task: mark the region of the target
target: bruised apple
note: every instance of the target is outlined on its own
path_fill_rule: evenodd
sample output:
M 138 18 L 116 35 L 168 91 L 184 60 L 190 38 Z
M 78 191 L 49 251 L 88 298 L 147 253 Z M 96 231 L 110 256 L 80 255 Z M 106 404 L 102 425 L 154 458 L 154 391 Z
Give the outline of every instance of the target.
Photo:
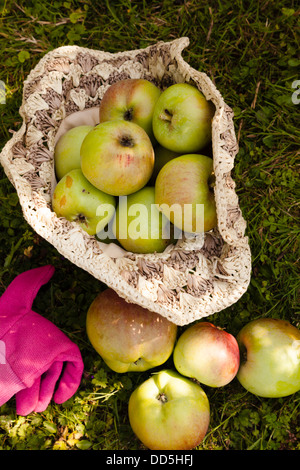
M 147 186 L 134 193 L 120 198 L 112 224 L 114 233 L 121 245 L 128 251 L 139 253 L 147 253 L 162 252 L 172 242 L 173 228 L 168 220 L 157 208 L 155 204 L 155 192 L 154 187 Z
M 172 355 L 178 327 L 167 319 L 136 304 L 126 302 L 113 289 L 108 288 L 98 294 L 88 309 L 86 321 L 86 328 L 88 337 L 92 345 L 110 368 L 116 372 L 144 371 L 162 364 Z
M 80 152 L 81 144 L 86 136 L 93 128 L 93 126 L 85 125 L 77 126 L 69 130 L 60 137 L 55 146 L 54 155 L 55 168 L 57 179 L 59 180 L 66 174 L 70 171 L 74 169 L 81 169 Z
M 102 122 L 92 129 L 85 138 L 81 146 L 81 168 L 84 175 L 95 187 L 108 194 L 116 196 L 127 195 L 137 191 L 143 187 L 150 180 L 154 165 L 154 152 L 152 144 L 146 132 L 141 127 L 134 123 L 120 120 Z
M 66 174 L 58 183 L 54 190 L 52 198 L 52 208 L 58 217 L 63 217 L 70 221 L 76 222 L 84 230 L 90 235 L 94 235 L 105 227 L 113 217 L 115 212 L 116 201 L 114 197 L 104 193 L 93 186 L 89 183 L 82 173 L 81 169 L 74 169 Z
M 209 231 L 217 226 L 217 217 L 214 193 L 212 185 L 214 180 L 213 171 L 213 160 L 209 157 L 198 154 L 187 154 L 174 158 L 164 165 L 158 174 L 155 184 L 155 202 L 164 215 L 178 228 L 187 233 L 197 233 Z
M 288 321 L 279 319 L 267 318 L 260 318 L 250 322 L 243 327 L 237 335 L 237 339 L 241 352 L 241 364 L 237 374 L 237 378 L 243 387 L 248 391 L 258 396 L 269 398 L 276 398 L 288 396 L 300 390 L 300 331 Z
M 154 106 L 161 93 L 158 87 L 148 80 L 139 78 L 141 79 L 127 79 L 116 82 L 107 89 L 101 101 L 99 113 L 100 123 L 112 120 L 120 119 L 138 124 L 146 131 L 152 142 L 155 140 L 153 135 L 152 124 L 152 119 Z
M 149 450 L 191 450 L 200 444 L 207 432 L 210 420 L 210 407 L 208 398 L 200 385 L 174 371 L 166 369 L 154 374 L 135 389 L 129 398 L 128 413 L 130 424 L 133 431 L 139 439 Z
M 174 349 L 173 356 L 174 364 L 178 372 L 185 376 L 196 379 L 203 384 L 212 387 L 221 387 L 226 385 L 233 380 L 238 371 L 240 362 L 239 347 L 237 341 L 234 336 L 208 322 L 199 322 L 187 328 L 181 335 L 178 340 Z
M 174 151 L 187 154 L 200 151 L 211 141 L 212 135 L 212 120 L 214 113 L 214 107 L 195 86 L 185 83 L 179 83 L 170 86 L 162 92 L 155 105 L 153 115 L 153 129 L 154 135 L 158 143 L 164 147 Z

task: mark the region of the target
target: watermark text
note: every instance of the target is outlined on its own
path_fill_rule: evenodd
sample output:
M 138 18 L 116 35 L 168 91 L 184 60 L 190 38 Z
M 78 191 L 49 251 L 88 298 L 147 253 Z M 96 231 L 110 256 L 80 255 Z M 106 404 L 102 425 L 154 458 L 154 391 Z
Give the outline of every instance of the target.
M 128 205 L 127 200 L 127 196 L 119 196 L 118 211 L 112 204 L 102 204 L 97 207 L 96 215 L 99 219 L 97 227 L 97 234 L 102 240 L 125 239 L 137 240 L 140 239 L 169 239 L 172 237 L 178 239 L 195 237 L 195 233 L 204 233 L 204 204 L 174 204 L 170 206 L 163 204 L 159 206 L 156 204 L 147 205 L 142 203 L 137 203 Z
M 0 81 L 0 105 L 2 104 L 6 104 L 6 87 L 5 83 L 1 80 Z
M 294 80 L 292 84 L 292 88 L 295 89 L 295 90 L 292 95 L 292 103 L 296 105 L 300 103 L 300 80 Z

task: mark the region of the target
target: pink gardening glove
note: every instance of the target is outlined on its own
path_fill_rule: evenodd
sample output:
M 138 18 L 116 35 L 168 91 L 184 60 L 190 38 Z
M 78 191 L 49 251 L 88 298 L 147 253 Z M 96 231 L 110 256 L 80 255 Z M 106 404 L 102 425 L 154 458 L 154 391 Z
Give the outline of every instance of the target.
M 17 276 L 8 287 L 0 299 L 0 407 L 16 394 L 16 413 L 24 416 L 32 412 L 41 412 L 45 410 L 53 397 L 56 403 L 60 404 L 72 397 L 79 387 L 83 371 L 83 362 L 79 348 L 57 327 L 51 322 L 42 316 L 32 311 L 32 304 L 41 286 L 49 281 L 54 272 L 54 266 L 49 265 L 24 272 Z

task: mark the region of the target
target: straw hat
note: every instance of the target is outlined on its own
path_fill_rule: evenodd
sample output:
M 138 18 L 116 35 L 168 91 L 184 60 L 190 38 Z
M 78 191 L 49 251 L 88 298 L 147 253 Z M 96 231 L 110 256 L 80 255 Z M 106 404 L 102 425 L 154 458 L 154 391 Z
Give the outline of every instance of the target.
M 23 98 L 20 112 L 23 122 L 21 127 L 6 144 L 0 155 L 0 159 L 7 176 L 16 189 L 25 219 L 37 233 L 49 242 L 67 259 L 113 289 L 129 302 L 136 303 L 162 315 L 178 325 L 185 325 L 222 310 L 238 301 L 249 285 L 251 269 L 251 256 L 248 239 L 245 235 L 246 224 L 241 212 L 231 172 L 238 149 L 233 121 L 233 113 L 207 75 L 192 68 L 182 57 L 182 50 L 189 45 L 189 38 L 183 37 L 170 42 L 161 42 L 143 49 L 113 53 L 74 46 L 64 46 L 48 52 L 30 73 L 24 83 Z M 146 78 L 163 89 L 174 83 L 187 82 L 196 86 L 214 104 L 216 109 L 212 125 L 212 147 L 215 178 L 215 198 L 217 207 L 218 227 L 212 231 L 187 239 L 181 239 L 174 245 L 170 245 L 163 253 L 139 254 L 127 252 L 114 243 L 106 244 L 89 235 L 74 223 L 57 217 L 51 208 L 51 196 L 56 185 L 53 155 L 56 141 L 63 132 L 77 125 L 98 123 L 99 105 L 107 88 L 116 81 L 125 78 Z

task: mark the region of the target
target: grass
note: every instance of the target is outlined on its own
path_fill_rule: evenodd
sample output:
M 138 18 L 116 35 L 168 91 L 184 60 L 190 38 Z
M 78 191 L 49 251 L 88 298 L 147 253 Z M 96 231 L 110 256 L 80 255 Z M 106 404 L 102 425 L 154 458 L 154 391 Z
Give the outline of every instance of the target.
M 23 80 L 45 53 L 58 46 L 72 44 L 114 52 L 145 47 L 149 45 L 183 36 L 189 36 L 190 44 L 183 54 L 185 60 L 195 68 L 209 75 L 235 113 L 235 126 L 240 148 L 233 173 L 241 208 L 247 223 L 247 231 L 252 253 L 252 278 L 248 290 L 236 304 L 208 319 L 235 335 L 250 319 L 262 317 L 284 318 L 299 328 L 299 182 L 298 178 L 299 162 L 299 98 L 294 81 L 299 80 L 299 12 L 294 1 L 196 1 L 132 1 L 128 0 L 93 2 L 89 0 L 77 1 L 19 1 L 1 0 L 0 5 L 0 43 L 1 59 L 0 78 L 7 86 L 6 104 L 0 106 L 0 149 L 21 125 L 18 109 L 21 103 Z M 61 405 L 51 403 L 45 412 L 24 417 L 16 416 L 14 398 L 0 408 L 0 450 L 81 449 L 139 450 L 143 446 L 134 436 L 128 422 L 127 405 L 132 390 L 147 377 L 148 373 L 119 375 L 109 370 L 88 342 L 85 331 L 85 316 L 89 305 L 103 285 L 59 255 L 53 247 L 37 236 L 24 220 L 14 189 L 1 168 L 0 183 L 0 260 L 0 287 L 2 293 L 15 276 L 24 270 L 50 263 L 57 267 L 52 282 L 42 288 L 33 307 L 55 323 L 80 346 L 86 369 L 79 390 L 73 398 Z M 263 399 L 246 392 L 236 380 L 221 389 L 205 388 L 211 404 L 211 421 L 209 430 L 198 450 L 300 450 L 300 392 L 282 399 Z M 170 359 L 166 366 L 173 366 Z

